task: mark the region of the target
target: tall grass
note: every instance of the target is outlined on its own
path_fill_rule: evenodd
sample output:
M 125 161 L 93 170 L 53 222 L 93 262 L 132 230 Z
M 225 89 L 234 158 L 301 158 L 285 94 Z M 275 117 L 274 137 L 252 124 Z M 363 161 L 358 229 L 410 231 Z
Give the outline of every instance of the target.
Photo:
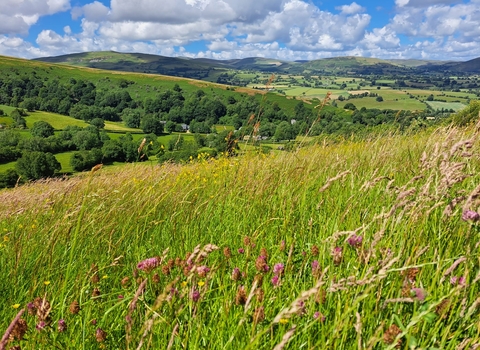
M 133 164 L 114 171 L 105 169 L 64 180 L 49 180 L 0 192 L 0 230 L 4 231 L 0 249 L 1 329 L 6 330 L 20 310 L 26 310 L 7 332 L 8 347 L 20 345 L 22 349 L 55 348 L 170 349 L 283 349 L 417 348 L 428 349 L 474 349 L 480 347 L 479 298 L 480 262 L 479 258 L 480 234 L 473 215 L 470 223 L 461 219 L 464 210 L 477 211 L 480 188 L 477 128 L 463 129 L 448 128 L 409 136 L 386 136 L 363 142 L 346 141 L 333 145 L 323 144 L 304 147 L 295 152 L 270 155 L 247 154 L 236 158 L 200 159 L 185 166 Z

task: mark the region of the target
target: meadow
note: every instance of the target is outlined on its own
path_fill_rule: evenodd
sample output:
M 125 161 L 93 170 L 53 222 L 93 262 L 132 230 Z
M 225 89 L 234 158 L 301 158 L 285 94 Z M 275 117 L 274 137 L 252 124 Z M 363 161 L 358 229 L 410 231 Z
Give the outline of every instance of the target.
M 480 233 L 478 208 L 480 204 L 479 127 L 471 126 L 464 129 L 447 127 L 406 135 L 387 134 L 358 142 L 347 140 L 336 142 L 309 138 L 293 151 L 266 155 L 248 151 L 244 156 L 213 159 L 201 155 L 186 165 L 139 163 L 93 170 L 67 179 L 51 179 L 0 191 L 0 229 L 2 233 L 0 248 L 1 329 L 5 332 L 0 343 L 0 349 L 19 346 L 23 349 L 324 349 L 477 349 L 480 345 Z

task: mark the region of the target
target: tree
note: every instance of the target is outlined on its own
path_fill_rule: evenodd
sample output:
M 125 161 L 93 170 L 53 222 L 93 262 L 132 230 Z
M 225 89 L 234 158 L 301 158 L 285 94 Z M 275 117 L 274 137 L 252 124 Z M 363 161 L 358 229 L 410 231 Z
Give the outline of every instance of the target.
M 344 109 L 355 110 L 357 109 L 355 105 L 352 103 L 347 103 L 346 105 L 345 103 Z
M 383 102 L 383 97 L 381 96 L 377 96 L 376 99 L 377 102 Z
M 18 174 L 30 180 L 34 180 L 53 176 L 55 172 L 61 170 L 61 165 L 54 156 L 54 154 L 35 151 L 33 152 L 25 152 L 20 159 L 19 158 L 16 164 L 16 170 Z
M 277 127 L 274 135 L 274 139 L 278 141 L 283 140 L 290 140 L 295 138 L 294 131 L 292 125 L 288 122 L 284 121 L 277 125 Z
M 99 129 L 103 129 L 105 127 L 105 123 L 104 119 L 100 118 L 95 118 L 91 120 L 90 123 L 92 125 Z
M 143 119 L 141 125 L 143 131 L 147 134 L 153 133 L 154 134 L 158 136 L 162 134 L 163 132 L 163 125 L 155 116 L 151 115 L 146 115 Z
M 54 135 L 54 129 L 52 125 L 47 122 L 43 121 L 38 121 L 33 124 L 31 131 L 30 129 L 30 131 L 32 135 L 37 137 L 46 138 Z

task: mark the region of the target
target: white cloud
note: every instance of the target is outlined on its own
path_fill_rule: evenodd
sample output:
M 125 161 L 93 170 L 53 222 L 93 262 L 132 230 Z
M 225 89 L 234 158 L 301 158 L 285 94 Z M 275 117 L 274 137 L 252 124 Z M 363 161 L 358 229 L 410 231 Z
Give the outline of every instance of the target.
M 366 9 L 355 2 L 354 2 L 349 5 L 345 5 L 336 7 L 337 10 L 341 11 L 342 14 L 349 15 L 365 12 Z
M 460 0 L 395 0 L 395 4 L 399 7 L 406 7 L 404 6 L 413 7 L 419 7 L 423 8 L 435 5 L 440 5 L 445 4 L 449 5 L 463 2 Z
M 84 7 L 74 7 L 71 12 L 72 18 L 77 19 L 83 16 L 88 20 L 98 22 L 102 21 L 106 19 L 110 9 L 98 1 L 93 1 L 95 2 L 82 6 Z

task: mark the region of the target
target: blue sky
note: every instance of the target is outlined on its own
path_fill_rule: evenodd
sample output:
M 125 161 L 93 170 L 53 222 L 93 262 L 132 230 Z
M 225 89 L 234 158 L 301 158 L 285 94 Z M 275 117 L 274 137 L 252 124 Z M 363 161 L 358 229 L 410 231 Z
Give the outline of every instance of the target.
M 123 52 L 140 52 L 170 56 L 202 57 L 224 59 L 258 56 L 289 60 L 345 56 L 358 56 L 384 58 L 407 58 L 441 60 L 467 60 L 480 57 L 480 0 L 358 0 L 354 1 L 304 0 L 95 0 L 0 0 L 0 55 L 30 58 L 88 51 L 112 50 Z

